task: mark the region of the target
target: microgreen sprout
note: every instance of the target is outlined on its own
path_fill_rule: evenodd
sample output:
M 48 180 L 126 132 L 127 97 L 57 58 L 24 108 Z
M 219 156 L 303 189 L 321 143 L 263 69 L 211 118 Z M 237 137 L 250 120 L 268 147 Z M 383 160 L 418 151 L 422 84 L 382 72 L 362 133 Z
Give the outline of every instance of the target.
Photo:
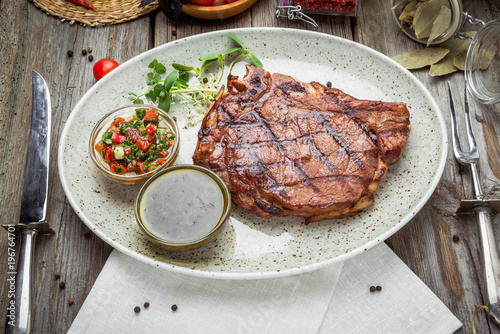
M 251 54 L 234 34 L 230 33 L 228 35 L 235 41 L 237 45 L 220 54 L 212 54 L 201 56 L 198 60 L 202 62 L 200 67 L 196 67 L 175 63 L 171 64 L 174 70 L 168 74 L 162 80 L 162 74 L 167 72 L 167 67 L 155 59 L 147 66 L 152 70 L 147 75 L 147 85 L 152 87 L 148 91 L 140 95 L 133 93 L 129 93 L 133 98 L 133 104 L 145 104 L 142 98 L 147 96 L 151 102 L 158 105 L 158 107 L 168 112 L 170 108 L 174 95 L 179 97 L 197 107 L 201 113 L 205 112 L 213 99 L 220 89 L 220 85 L 225 69 L 224 61 L 227 56 L 238 51 L 241 51 L 231 62 L 228 68 L 227 75 L 230 75 L 234 64 L 243 57 L 248 56 L 252 63 L 256 66 L 262 68 L 262 63 L 255 55 Z M 216 75 L 208 70 L 208 66 L 216 62 L 219 62 L 218 71 Z M 190 87 L 189 83 L 192 77 L 190 73 L 194 72 L 197 83 Z

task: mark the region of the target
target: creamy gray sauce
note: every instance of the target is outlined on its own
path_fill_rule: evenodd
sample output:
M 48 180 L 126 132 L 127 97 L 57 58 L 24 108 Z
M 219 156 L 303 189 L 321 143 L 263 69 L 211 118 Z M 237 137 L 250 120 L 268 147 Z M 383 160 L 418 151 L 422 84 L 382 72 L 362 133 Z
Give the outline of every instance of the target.
M 215 227 L 222 217 L 224 206 L 223 194 L 217 183 L 209 176 L 202 172 L 195 170 L 186 169 L 182 170 L 174 170 L 164 174 L 154 180 L 145 191 L 141 199 L 139 207 L 139 214 L 146 228 L 153 234 L 163 239 L 180 242 L 195 240 L 205 235 Z

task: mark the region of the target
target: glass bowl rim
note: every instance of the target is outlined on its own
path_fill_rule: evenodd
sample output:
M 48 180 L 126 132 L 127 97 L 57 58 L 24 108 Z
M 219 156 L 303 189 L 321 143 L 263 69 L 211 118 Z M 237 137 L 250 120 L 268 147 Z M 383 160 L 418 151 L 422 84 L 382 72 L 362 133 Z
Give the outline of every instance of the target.
M 226 184 L 219 175 L 207 168 L 201 166 L 189 164 L 178 164 L 180 165 L 171 166 L 164 169 L 154 175 L 143 184 L 136 198 L 134 206 L 134 212 L 137 223 L 143 232 L 150 238 L 158 243 L 174 248 L 179 248 L 189 246 L 196 245 L 208 239 L 209 240 L 221 231 L 223 226 L 226 224 L 230 217 L 232 201 L 231 200 L 231 194 Z M 206 174 L 212 178 L 221 189 L 225 203 L 223 212 L 217 224 L 207 233 L 196 239 L 188 240 L 184 242 L 177 242 L 161 238 L 149 231 L 144 224 L 139 214 L 139 206 L 143 195 L 147 188 L 158 178 L 164 174 L 178 169 L 192 169 Z
M 130 182 L 144 180 L 148 178 L 162 170 L 174 161 L 170 161 L 175 158 L 179 150 L 180 142 L 179 138 L 180 134 L 176 121 L 162 109 L 152 105 L 146 104 L 129 104 L 117 108 L 107 113 L 96 123 L 91 132 L 89 140 L 89 149 L 91 158 L 96 167 L 108 177 L 108 178 Z M 95 149 L 95 145 L 97 140 L 97 135 L 105 125 L 105 121 L 114 114 L 126 109 L 148 109 L 152 108 L 158 111 L 159 115 L 167 121 L 175 134 L 174 146 L 171 148 L 171 152 L 164 163 L 160 165 L 154 170 L 143 174 L 129 175 L 115 174 L 108 170 L 103 168 L 98 158 L 102 159 Z

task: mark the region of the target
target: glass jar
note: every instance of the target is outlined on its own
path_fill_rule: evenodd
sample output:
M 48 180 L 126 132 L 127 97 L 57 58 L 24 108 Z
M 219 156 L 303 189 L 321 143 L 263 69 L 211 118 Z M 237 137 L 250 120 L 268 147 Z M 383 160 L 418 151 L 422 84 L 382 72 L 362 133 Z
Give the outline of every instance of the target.
M 429 45 L 438 45 L 451 38 L 461 30 L 464 20 L 463 6 L 460 0 L 449 0 L 450 7 L 452 16 L 451 17 L 450 24 L 448 28 L 442 34 L 432 41 Z M 399 19 L 402 9 L 398 10 L 392 10 L 393 16 L 400 28 L 402 32 L 410 38 L 415 41 L 423 44 L 427 44 L 427 38 L 422 39 L 418 39 L 412 29 L 406 25 L 402 25 Z M 396 0 L 392 0 L 392 5 L 396 4 Z
M 492 104 L 500 102 L 500 18 L 485 24 L 482 20 L 474 18 L 466 12 L 463 11 L 463 7 L 460 0 L 449 0 L 452 15 L 449 28 L 429 44 L 435 46 L 440 44 L 453 37 L 464 39 L 472 39 L 471 43 L 468 49 L 464 71 L 468 91 L 479 102 L 485 104 Z M 403 32 L 414 41 L 427 45 L 427 38 L 423 39 L 418 39 L 413 30 L 399 21 L 399 16 L 402 10 L 393 10 L 393 16 Z M 473 37 L 460 32 L 465 21 L 473 25 L 483 25 Z M 393 0 L 392 4 L 396 4 L 396 0 Z M 484 66 L 489 62 L 489 66 Z
M 476 34 L 472 40 L 467 53 L 465 68 L 465 76 L 469 93 L 473 95 L 478 101 L 484 104 L 494 104 L 500 102 L 500 18 L 486 23 Z M 484 68 L 484 64 L 490 61 L 491 58 L 491 62 L 487 68 Z

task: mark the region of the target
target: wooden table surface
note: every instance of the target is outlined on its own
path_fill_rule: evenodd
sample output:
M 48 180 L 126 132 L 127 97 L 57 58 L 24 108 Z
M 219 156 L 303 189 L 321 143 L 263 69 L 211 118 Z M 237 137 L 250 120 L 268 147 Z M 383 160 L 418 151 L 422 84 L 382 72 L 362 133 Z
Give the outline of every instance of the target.
M 153 47 L 188 36 L 221 29 L 247 27 L 286 27 L 323 32 L 358 42 L 390 56 L 422 47 L 403 35 L 396 37 L 398 29 L 391 15 L 389 0 L 364 0 L 358 18 L 314 16 L 319 24 L 318 29 L 302 22 L 275 18 L 271 0 L 260 0 L 248 10 L 234 17 L 223 20 L 208 21 L 192 18 L 183 14 L 175 21 L 170 21 L 159 11 L 122 24 L 94 27 L 87 27 L 77 24 L 71 25 L 43 12 L 28 1 L 0 1 L 0 158 L 0 215 L 2 223 L 16 223 L 19 215 L 31 105 L 31 71 L 36 70 L 44 77 L 48 84 L 52 101 L 52 135 L 48 219 L 56 234 L 52 236 L 39 236 L 36 241 L 33 328 L 35 333 L 63 333 L 67 331 L 99 274 L 112 248 L 97 237 L 82 223 L 70 206 L 61 186 L 57 168 L 57 144 L 66 121 L 76 103 L 95 82 L 92 73 L 93 64 L 80 55 L 82 49 L 92 46 L 94 59 L 111 58 L 121 63 Z M 472 196 L 470 173 L 469 168 L 458 165 L 450 148 L 442 180 L 427 204 L 404 228 L 386 241 L 394 251 L 425 283 L 464 324 L 458 333 L 472 333 L 471 318 L 475 307 L 486 303 L 480 288 L 481 273 L 479 237 L 474 215 L 458 216 L 455 213 L 460 199 Z M 500 106 L 481 105 L 470 99 L 473 124 L 481 155 L 480 166 L 482 184 L 486 191 L 494 196 L 500 197 L 500 116 Z M 427 70 L 417 70 L 412 72 L 430 91 L 445 114 L 449 126 L 446 81 L 450 80 L 456 97 L 462 97 L 465 80 L 462 72 L 435 78 L 428 75 Z M 500 17 L 500 3 L 496 0 L 464 0 L 464 8 L 473 16 L 487 21 Z M 0 290 L 0 313 L 5 320 L 7 306 L 7 233 L 2 229 L 0 235 Z M 500 333 L 500 329 L 481 312 L 477 324 L 478 333 Z M 499 218 L 494 216 L 494 227 L 498 243 L 500 234 Z M 67 50 L 74 50 L 75 56 L 68 59 Z M 53 278 L 56 272 L 62 275 L 58 282 Z M 59 282 L 66 283 L 66 289 L 60 289 Z M 74 305 L 68 305 L 69 298 L 74 299 Z M 452 240 L 455 235 L 459 237 L 458 242 Z

